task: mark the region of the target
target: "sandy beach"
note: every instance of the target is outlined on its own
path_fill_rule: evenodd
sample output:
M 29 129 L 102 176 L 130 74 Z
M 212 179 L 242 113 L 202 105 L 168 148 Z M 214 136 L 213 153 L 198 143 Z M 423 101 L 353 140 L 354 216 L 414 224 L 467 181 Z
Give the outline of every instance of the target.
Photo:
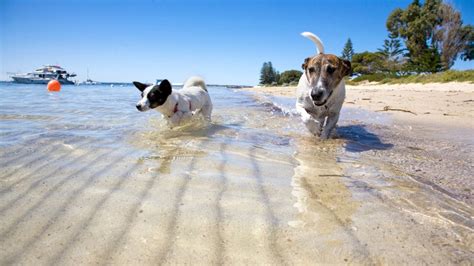
M 442 83 L 420 84 L 383 84 L 367 83 L 369 84 L 354 86 L 346 85 L 346 99 L 344 103 L 346 107 L 352 106 L 378 112 L 386 111 L 390 113 L 397 119 L 413 121 L 415 123 L 431 123 L 459 127 L 474 128 L 474 84 L 468 83 Z M 294 98 L 295 97 L 296 87 L 254 87 L 245 89 L 269 95 Z
M 388 114 L 393 122 L 391 126 L 384 126 L 374 123 L 366 126 L 383 139 L 393 144 L 393 148 L 386 151 L 368 152 L 371 156 L 375 156 L 401 170 L 408 173 L 418 180 L 446 193 L 471 205 L 474 205 L 474 183 L 472 179 L 474 154 L 472 146 L 474 142 L 474 83 L 452 83 L 408 84 L 377 84 L 373 83 L 355 86 L 346 85 L 346 96 L 344 108 L 353 108 L 372 111 L 376 113 Z M 293 99 L 295 98 L 296 87 L 261 87 L 257 86 L 246 90 L 269 96 L 283 97 Z

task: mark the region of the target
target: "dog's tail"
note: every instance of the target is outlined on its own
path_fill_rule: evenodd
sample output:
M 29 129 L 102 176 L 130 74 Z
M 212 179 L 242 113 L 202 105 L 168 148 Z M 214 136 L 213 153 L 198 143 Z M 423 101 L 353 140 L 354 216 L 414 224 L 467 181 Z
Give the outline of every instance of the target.
M 317 47 L 319 54 L 325 53 L 324 52 L 324 47 L 322 41 L 314 34 L 310 32 L 304 32 L 300 34 L 314 42 Z
M 200 87 L 204 90 L 207 91 L 207 87 L 204 80 L 200 77 L 194 76 L 195 77 L 191 77 L 187 80 L 186 81 L 183 87 L 191 87 L 195 86 Z

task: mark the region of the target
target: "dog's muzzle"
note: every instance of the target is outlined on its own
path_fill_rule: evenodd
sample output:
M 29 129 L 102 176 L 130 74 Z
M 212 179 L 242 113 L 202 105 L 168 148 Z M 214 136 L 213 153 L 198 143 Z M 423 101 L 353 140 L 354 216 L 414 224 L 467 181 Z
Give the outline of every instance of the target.
M 311 98 L 316 106 L 321 106 L 325 104 L 326 102 L 326 100 L 323 101 L 322 99 L 324 94 L 323 90 L 313 89 L 310 94 Z
M 139 111 L 143 111 L 143 109 L 141 105 L 139 104 L 137 104 L 136 107 Z
M 311 97 L 314 102 L 320 102 L 323 95 L 324 94 L 322 90 L 317 90 L 313 89 L 311 92 Z
M 330 91 L 329 95 L 326 97 L 324 97 L 324 90 L 313 89 L 310 95 L 312 99 L 314 104 L 317 106 L 322 106 L 326 104 L 331 97 L 333 92 L 334 91 Z M 324 100 L 322 99 L 325 98 Z

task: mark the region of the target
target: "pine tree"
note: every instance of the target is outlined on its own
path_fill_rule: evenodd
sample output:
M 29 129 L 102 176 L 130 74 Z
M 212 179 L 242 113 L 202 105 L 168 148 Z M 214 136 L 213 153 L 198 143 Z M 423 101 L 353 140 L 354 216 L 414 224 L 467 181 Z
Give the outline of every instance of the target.
M 268 73 L 267 69 L 268 71 L 268 63 L 266 62 L 264 62 L 260 72 L 260 84 L 267 84 L 268 80 L 267 73 Z
M 274 82 L 278 82 L 278 78 L 279 74 L 273 67 L 271 62 L 264 62 L 260 72 L 260 84 L 271 84 Z
M 268 65 L 268 84 L 271 84 L 276 81 L 276 72 L 272 65 L 272 64 L 269 60 Z
M 398 39 L 395 35 L 391 34 L 389 34 L 389 38 L 384 40 L 384 45 L 383 43 L 382 49 L 378 49 L 379 52 L 388 60 L 399 62 L 404 50 L 401 43 L 400 39 Z
M 341 57 L 344 59 L 351 61 L 354 54 L 353 46 L 350 38 L 349 38 L 344 46 Z
M 402 69 L 402 62 L 404 58 L 403 53 L 406 50 L 402 46 L 400 39 L 394 34 L 389 34 L 389 38 L 384 40 L 384 43 L 381 49 L 379 47 L 378 52 L 382 57 L 384 61 L 384 70 L 390 72 L 394 74 L 399 73 Z

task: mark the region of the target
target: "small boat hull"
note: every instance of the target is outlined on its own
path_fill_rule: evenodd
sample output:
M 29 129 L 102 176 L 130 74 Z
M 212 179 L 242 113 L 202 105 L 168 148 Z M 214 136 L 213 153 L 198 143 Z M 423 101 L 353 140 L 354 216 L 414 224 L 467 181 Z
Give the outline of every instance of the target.
M 53 79 L 47 78 L 36 78 L 26 77 L 12 76 L 12 80 L 13 79 L 15 83 L 28 84 L 47 84 Z M 74 83 L 75 82 L 68 80 L 59 78 L 58 81 L 62 84 L 73 85 Z

